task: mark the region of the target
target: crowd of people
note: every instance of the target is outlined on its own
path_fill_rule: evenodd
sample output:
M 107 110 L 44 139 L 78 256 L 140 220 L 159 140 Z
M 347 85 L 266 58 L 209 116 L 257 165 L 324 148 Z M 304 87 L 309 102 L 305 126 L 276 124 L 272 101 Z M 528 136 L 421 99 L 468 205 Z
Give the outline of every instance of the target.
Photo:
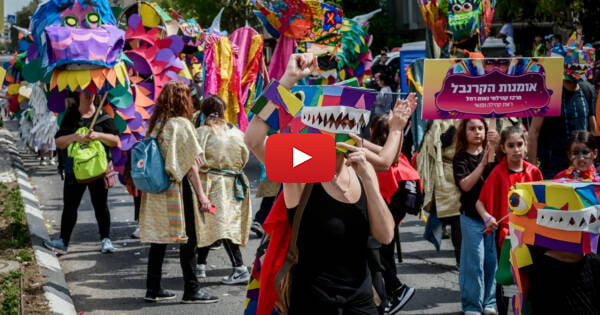
M 250 186 L 243 170 L 251 153 L 264 162 L 266 137 L 273 131 L 259 116 L 253 117 L 245 133 L 225 120 L 226 103 L 216 95 L 204 96 L 201 75 L 189 86 L 179 81 L 168 82 L 160 94 L 148 128 L 149 136 L 157 138 L 172 185 L 162 193 L 141 193 L 130 187 L 136 196 L 136 218 L 139 222 L 139 238 L 150 244 L 145 300 L 152 301 L 172 299 L 176 296 L 161 287 L 162 266 L 167 244 L 180 244 L 180 260 L 184 283 L 183 303 L 215 303 L 219 298 L 199 288 L 198 278 L 206 277 L 206 261 L 211 245 L 220 240 L 231 261 L 232 273 L 221 281 L 227 285 L 248 283 L 251 275 L 241 256 L 240 246 L 246 246 L 251 231 L 263 237 L 262 227 L 280 186 L 263 179 L 269 193 L 260 193 L 263 203 L 253 222 L 250 206 Z M 383 97 L 397 90 L 398 73 L 386 67 L 386 51 L 382 51 L 380 62 L 372 68 L 380 91 L 368 133 L 351 137 L 362 145 L 336 144 L 349 152 L 336 154 L 336 172 L 332 181 L 311 185 L 298 238 L 299 261 L 293 270 L 289 314 L 304 314 L 317 310 L 327 313 L 360 314 L 397 314 L 415 293 L 415 289 L 402 282 L 396 273 L 393 241 L 397 236 L 396 226 L 407 211 L 393 203 L 400 182 L 413 181 L 421 185 L 418 171 L 401 152 L 405 131 L 417 102 L 414 94 L 391 101 Z M 508 303 L 495 279 L 500 250 L 508 233 L 506 197 L 509 187 L 516 183 L 558 178 L 600 181 L 600 174 L 596 167 L 597 155 L 596 91 L 589 77 L 564 73 L 561 116 L 505 121 L 493 126 L 485 119 L 471 119 L 452 122 L 452 127 L 438 140 L 453 148 L 446 158 L 452 170 L 457 208 L 450 223 L 459 277 L 462 309 L 466 314 L 507 314 Z M 45 242 L 46 246 L 62 254 L 67 253 L 80 202 L 85 189 L 89 189 L 99 229 L 101 253 L 114 252 L 110 237 L 110 214 L 107 204 L 108 187 L 101 178 L 84 184 L 74 179 L 68 157 L 63 164 L 65 175 L 60 237 Z M 87 136 L 75 133 L 79 127 L 87 125 L 101 106 L 93 94 L 82 92 L 71 96 L 73 100 L 56 134 L 56 146 L 60 151 L 75 142 L 101 141 L 106 149 L 119 145 L 118 131 L 112 119 L 101 113 L 93 130 Z M 310 54 L 293 54 L 279 83 L 287 90 L 315 69 L 317 59 Z M 308 184 L 283 183 L 283 194 L 290 221 Z M 558 251 L 542 250 L 543 258 L 559 266 L 589 261 L 582 255 L 574 257 Z M 569 303 L 600 298 L 600 288 L 569 296 Z M 548 50 L 561 54 L 560 36 L 553 35 Z M 533 54 L 547 54 L 541 37 L 535 37 Z M 600 304 L 582 302 L 588 313 L 600 313 Z M 532 294 L 532 303 L 540 306 L 543 295 Z M 435 200 L 425 205 L 431 212 L 440 207 Z M 510 37 L 513 30 L 504 27 L 500 33 Z M 377 306 L 372 298 L 375 291 L 382 302 Z

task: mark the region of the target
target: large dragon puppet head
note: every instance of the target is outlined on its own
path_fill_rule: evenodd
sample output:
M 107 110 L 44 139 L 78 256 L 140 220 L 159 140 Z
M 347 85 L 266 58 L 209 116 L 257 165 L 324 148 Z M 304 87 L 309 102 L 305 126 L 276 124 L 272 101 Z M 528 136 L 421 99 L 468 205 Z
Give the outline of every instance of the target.
M 495 0 L 420 0 L 420 7 L 423 18 L 432 32 L 436 44 L 447 53 L 451 52 L 453 46 L 471 51 L 478 51 L 481 45 L 489 33 L 494 12 Z
M 124 43 L 124 32 L 116 27 L 115 18 L 107 1 L 95 0 L 48 0 L 42 1 L 32 17 L 32 33 L 42 59 L 42 65 L 48 68 L 49 72 L 55 67 L 64 66 L 69 69 L 94 68 L 102 67 L 111 68 L 119 63 Z
M 126 66 L 122 60 L 125 37 L 125 32 L 116 27 L 114 14 L 106 0 L 46 0 L 41 2 L 31 19 L 31 29 L 36 49 L 29 49 L 28 60 L 41 60 L 41 67 L 46 69 L 47 73 L 51 73 L 48 104 L 49 108 L 57 113 L 65 110 L 65 99 L 69 93 L 85 90 L 95 93 L 102 93 L 109 92 L 108 101 L 112 104 L 119 107 L 123 106 L 127 107 L 132 103 Z

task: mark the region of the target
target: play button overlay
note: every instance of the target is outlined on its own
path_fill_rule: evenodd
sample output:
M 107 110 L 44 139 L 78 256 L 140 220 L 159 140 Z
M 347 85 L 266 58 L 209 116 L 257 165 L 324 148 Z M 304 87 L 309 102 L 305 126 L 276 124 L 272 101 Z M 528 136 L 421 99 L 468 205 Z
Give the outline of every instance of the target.
M 275 134 L 268 137 L 266 145 L 265 161 L 267 177 L 272 181 L 277 182 L 296 183 L 319 182 L 325 182 L 329 181 L 333 178 L 335 171 L 335 156 L 336 152 L 334 138 L 331 136 L 323 134 L 312 134 L 305 133 L 301 134 Z
M 293 148 L 293 163 L 292 167 L 296 168 L 295 167 L 311 159 L 313 157 L 295 148 Z

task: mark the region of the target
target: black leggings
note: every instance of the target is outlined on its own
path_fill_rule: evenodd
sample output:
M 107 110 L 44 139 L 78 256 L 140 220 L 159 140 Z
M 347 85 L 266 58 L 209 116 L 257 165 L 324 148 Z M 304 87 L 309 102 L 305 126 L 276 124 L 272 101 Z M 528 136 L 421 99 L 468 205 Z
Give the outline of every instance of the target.
M 229 257 L 233 267 L 239 267 L 243 266 L 243 261 L 241 252 L 238 244 L 234 244 L 230 239 L 223 239 L 223 244 L 226 251 Z M 210 250 L 210 246 L 198 248 L 198 264 L 206 264 L 208 254 Z
M 382 244 L 380 250 L 379 249 L 381 263 L 384 267 L 382 272 L 385 283 L 385 290 L 389 298 L 396 290 L 400 288 L 403 284 L 397 277 L 397 272 L 396 263 L 394 255 L 396 245 L 395 240 L 388 244 Z M 398 232 L 398 228 L 394 226 L 394 240 L 396 239 L 396 236 Z
M 110 234 L 110 227 L 111 223 L 110 214 L 107 204 L 108 189 L 105 188 L 103 178 L 101 178 L 89 183 L 78 183 L 73 174 L 66 173 L 65 176 L 63 191 L 63 200 L 64 206 L 61 218 L 61 230 L 60 235 L 66 245 L 69 244 L 72 232 L 77 221 L 78 211 L 85 189 L 89 188 L 90 196 L 98 226 L 100 235 L 100 239 L 108 238 Z
M 179 254 L 184 281 L 184 294 L 192 294 L 200 287 L 196 275 L 196 266 L 194 262 L 197 241 L 195 228 L 194 215 L 194 210 L 191 187 L 186 177 L 182 180 L 183 192 L 183 199 L 186 233 L 188 237 L 188 241 L 184 244 L 180 244 Z M 152 243 L 149 251 L 147 275 L 147 289 L 156 292 L 161 289 L 162 266 L 167 245 Z

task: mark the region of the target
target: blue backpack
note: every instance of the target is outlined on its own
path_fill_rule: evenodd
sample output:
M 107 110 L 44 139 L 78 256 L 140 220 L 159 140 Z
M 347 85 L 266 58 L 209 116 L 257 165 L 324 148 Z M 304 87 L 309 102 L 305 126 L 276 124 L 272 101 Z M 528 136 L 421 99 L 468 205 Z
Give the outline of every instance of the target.
M 131 151 L 131 177 L 136 188 L 144 192 L 153 193 L 160 193 L 167 189 L 170 185 L 170 180 L 165 170 L 165 165 L 164 160 L 161 154 L 159 146 L 155 136 L 151 136 L 137 142 L 133 147 Z

